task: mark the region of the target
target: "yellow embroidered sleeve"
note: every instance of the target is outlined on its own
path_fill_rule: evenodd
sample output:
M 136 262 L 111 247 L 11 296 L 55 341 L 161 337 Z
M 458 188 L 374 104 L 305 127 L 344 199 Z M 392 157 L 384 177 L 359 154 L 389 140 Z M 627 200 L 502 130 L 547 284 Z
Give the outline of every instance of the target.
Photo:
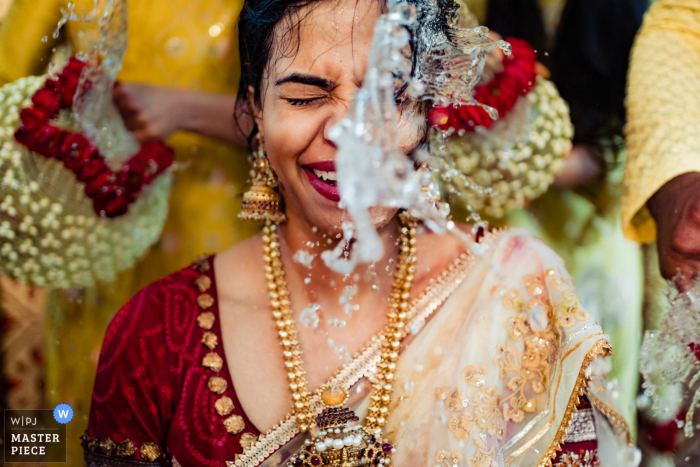
M 627 158 L 623 184 L 624 190 L 622 207 L 623 227 L 626 235 L 635 241 L 646 242 L 654 240 L 656 233 L 655 223 L 645 205 L 650 197 L 669 180 L 684 173 L 700 171 L 700 69 L 700 3 L 696 0 L 657 0 L 649 9 L 632 51 L 628 85 L 626 138 Z

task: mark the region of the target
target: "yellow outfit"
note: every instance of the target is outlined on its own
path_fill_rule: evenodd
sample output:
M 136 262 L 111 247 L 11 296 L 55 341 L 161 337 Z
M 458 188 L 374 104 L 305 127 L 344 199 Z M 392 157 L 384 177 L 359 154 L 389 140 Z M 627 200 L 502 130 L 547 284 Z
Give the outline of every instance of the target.
M 656 225 L 645 205 L 652 195 L 671 179 L 688 172 L 700 172 L 700 3 L 696 0 L 657 0 L 648 10 L 632 51 L 628 86 L 626 140 L 628 154 L 624 177 L 624 191 L 622 208 L 623 228 L 629 238 L 639 242 L 650 242 L 656 238 Z
M 178 163 L 185 165 L 176 175 L 170 199 L 170 212 L 161 240 L 134 268 L 121 274 L 115 282 L 76 292 L 53 292 L 49 299 L 47 324 L 46 377 L 47 409 L 60 402 L 69 402 L 77 413 L 69 428 L 69 439 L 77 441 L 69 446 L 69 465 L 78 465 L 82 458 L 77 439 L 86 426 L 94 375 L 102 337 L 112 316 L 126 300 L 147 284 L 188 264 L 200 253 L 220 251 L 255 232 L 259 226 L 236 219 L 249 170 L 245 150 L 194 134 L 178 133 L 167 141 L 176 149 Z M 125 82 L 138 82 L 230 94 L 236 94 L 240 69 L 235 26 L 243 0 L 134 0 L 129 3 L 128 48 L 118 79 Z M 57 44 L 69 44 L 75 52 L 84 49 L 95 29 L 81 23 L 68 23 L 57 42 L 51 37 L 68 0 L 14 0 L 0 28 L 0 85 L 25 76 L 43 73 Z M 86 13 L 92 6 L 92 0 L 75 0 L 77 13 Z

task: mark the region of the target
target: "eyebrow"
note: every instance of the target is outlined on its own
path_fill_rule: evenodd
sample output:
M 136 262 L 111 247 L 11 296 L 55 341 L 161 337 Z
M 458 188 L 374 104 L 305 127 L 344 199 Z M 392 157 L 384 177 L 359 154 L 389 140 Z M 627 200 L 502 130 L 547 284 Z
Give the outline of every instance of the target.
M 285 83 L 297 83 L 307 85 L 315 86 L 325 90 L 332 90 L 336 85 L 335 81 L 322 78 L 316 76 L 298 73 L 292 73 L 292 74 L 276 81 L 276 85 L 279 86 Z

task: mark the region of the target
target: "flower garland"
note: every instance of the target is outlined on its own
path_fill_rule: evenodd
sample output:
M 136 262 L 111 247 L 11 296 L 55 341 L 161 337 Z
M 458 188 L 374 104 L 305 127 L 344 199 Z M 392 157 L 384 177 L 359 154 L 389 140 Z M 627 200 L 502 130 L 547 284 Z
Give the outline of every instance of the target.
M 500 118 L 505 117 L 514 107 L 519 98 L 526 95 L 536 86 L 536 53 L 529 43 L 520 39 L 510 37 L 505 40 L 511 44 L 512 52 L 510 56 L 504 56 L 503 63 L 503 70 L 496 74 L 493 79 L 486 84 L 474 87 L 474 97 L 478 102 L 492 107 L 496 109 Z M 439 107 L 432 109 L 429 113 L 429 120 L 430 124 L 444 130 L 451 128 L 458 130 L 462 129 L 468 132 L 473 132 L 478 125 L 490 129 L 495 122 L 481 106 L 469 106 L 451 107 Z
M 87 66 L 85 62 L 73 57 L 56 78 L 46 80 L 45 85 L 32 96 L 32 106 L 22 109 L 20 113 L 21 125 L 14 135 L 17 142 L 23 145 L 28 149 L 45 157 L 59 160 L 63 165 L 74 173 L 79 181 L 85 183 L 84 192 L 93 201 L 93 209 L 98 216 L 107 217 L 117 217 L 127 212 L 129 205 L 135 201 L 144 186 L 149 184 L 174 162 L 174 151 L 162 142 L 151 142 L 143 144 L 137 154 L 133 155 L 116 173 L 107 164 L 104 157 L 94 145 L 83 135 L 60 129 L 50 123 L 64 109 L 72 109 L 82 70 Z

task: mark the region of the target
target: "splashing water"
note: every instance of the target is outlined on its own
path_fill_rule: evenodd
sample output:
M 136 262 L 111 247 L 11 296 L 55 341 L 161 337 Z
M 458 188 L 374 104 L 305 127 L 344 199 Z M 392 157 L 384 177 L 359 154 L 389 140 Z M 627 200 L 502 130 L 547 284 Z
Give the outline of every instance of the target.
M 334 250 L 323 252 L 322 257 L 328 267 L 344 273 L 352 270 L 357 263 L 376 261 L 383 255 L 383 249 L 369 209 L 376 206 L 407 210 L 432 230 L 439 233 L 451 231 L 468 243 L 474 243 L 448 220 L 449 207 L 439 201 L 439 191 L 434 184 L 429 183 L 430 173 L 416 170 L 415 163 L 401 150 L 399 126 L 413 123 L 405 113 L 399 117 L 395 100 L 394 82 L 396 77 L 407 81 L 409 94 L 413 99 L 460 105 L 474 105 L 471 91 L 481 75 L 487 52 L 498 46 L 509 53 L 506 42 L 495 42 L 486 37 L 486 28 L 460 29 L 454 25 L 454 9 L 441 12 L 436 1 L 424 1 L 412 3 L 389 1 L 389 13 L 381 16 L 376 25 L 364 83 L 346 117 L 331 129 L 330 138 L 337 144 L 336 167 L 342 208 L 346 208 L 353 221 L 342 224 L 343 238 Z M 410 45 L 410 29 L 414 36 L 412 57 L 414 74 L 411 78 L 403 51 Z M 355 239 L 351 253 L 346 255 L 350 239 Z M 447 28 L 439 26 L 447 21 Z
M 127 48 L 127 38 L 128 2 L 124 0 L 94 0 L 93 9 L 82 16 L 76 12 L 74 3 L 69 2 L 66 8 L 61 8 L 62 16 L 53 35 L 55 39 L 58 35 L 60 30 L 69 20 L 95 25 L 99 33 L 90 51 L 80 56 L 88 65 L 82 72 L 78 89 L 76 93 L 73 106 L 80 131 L 98 147 L 112 169 L 117 169 L 140 148 L 138 144 L 125 127 L 122 119 L 112 101 L 112 91 Z
M 700 280 L 691 289 L 683 293 L 670 293 L 669 298 L 671 306 L 662 321 L 660 330 L 649 331 L 645 334 L 640 357 L 640 368 L 643 378 L 644 395 L 650 399 L 650 409 L 653 415 L 662 420 L 674 418 L 679 412 L 684 400 L 690 399 L 683 426 L 685 437 L 694 436 L 694 420 L 695 412 L 700 404 L 700 353 L 698 345 L 700 341 Z
M 293 257 L 293 260 L 298 263 L 301 264 L 310 269 L 312 265 L 313 260 L 316 256 L 302 249 L 296 251 Z
M 300 322 L 308 328 L 315 330 L 319 328 L 320 320 L 319 312 L 320 308 L 321 308 L 319 304 L 311 304 L 303 310 L 300 314 Z

